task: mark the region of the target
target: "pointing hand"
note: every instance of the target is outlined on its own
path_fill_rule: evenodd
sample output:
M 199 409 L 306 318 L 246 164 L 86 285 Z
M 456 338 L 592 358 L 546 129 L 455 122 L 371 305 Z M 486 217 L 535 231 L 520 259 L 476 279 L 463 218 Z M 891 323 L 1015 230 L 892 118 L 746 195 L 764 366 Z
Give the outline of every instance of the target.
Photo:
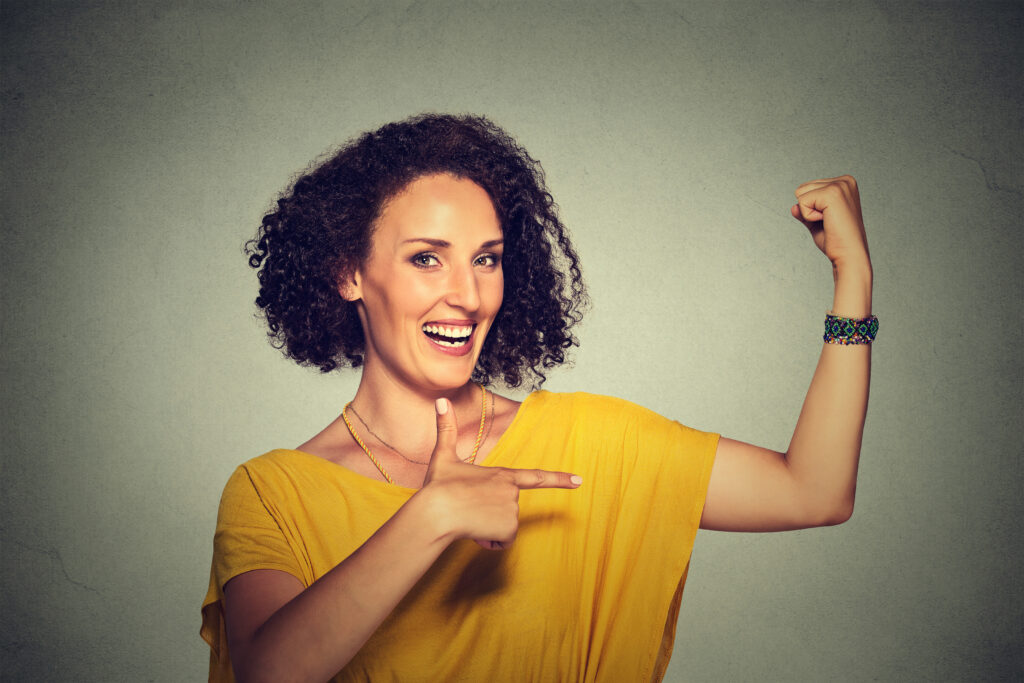
M 455 416 L 447 399 L 436 400 L 437 440 L 428 465 L 423 492 L 430 492 L 434 503 L 433 507 L 443 530 L 453 538 L 471 538 L 484 548 L 497 549 L 507 548 L 515 538 L 518 527 L 518 498 L 520 489 L 547 488 L 577 489 L 582 478 L 568 473 L 533 469 L 521 469 L 481 466 L 464 462 L 457 456 L 455 448 L 458 430 Z

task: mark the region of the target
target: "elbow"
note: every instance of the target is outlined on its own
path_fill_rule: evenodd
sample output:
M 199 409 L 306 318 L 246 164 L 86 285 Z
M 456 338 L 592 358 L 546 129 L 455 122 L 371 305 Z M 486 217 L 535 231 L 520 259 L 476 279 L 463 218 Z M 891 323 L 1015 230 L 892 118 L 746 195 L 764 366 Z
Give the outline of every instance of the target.
M 294 667 L 273 667 L 269 663 L 250 660 L 246 662 L 233 663 L 233 669 L 237 683 L 300 683 L 297 672 Z
M 275 683 L 290 682 L 293 678 L 281 677 L 266 670 L 259 670 L 239 671 L 235 669 L 237 683 Z
M 823 523 L 819 526 L 834 526 L 845 523 L 852 517 L 853 511 L 853 505 L 851 505 L 838 508 L 825 517 Z
M 822 502 L 816 505 L 806 508 L 804 528 L 835 526 L 847 522 L 852 516 L 854 508 L 854 499 L 852 495 L 847 498 Z
M 834 526 L 850 520 L 853 515 L 853 498 L 851 497 L 848 501 L 844 501 L 832 507 L 825 513 L 819 526 Z
M 241 666 L 240 663 L 233 662 L 233 670 L 235 677 L 236 683 L 265 683 L 268 679 L 266 675 L 261 674 L 259 667 L 251 667 Z

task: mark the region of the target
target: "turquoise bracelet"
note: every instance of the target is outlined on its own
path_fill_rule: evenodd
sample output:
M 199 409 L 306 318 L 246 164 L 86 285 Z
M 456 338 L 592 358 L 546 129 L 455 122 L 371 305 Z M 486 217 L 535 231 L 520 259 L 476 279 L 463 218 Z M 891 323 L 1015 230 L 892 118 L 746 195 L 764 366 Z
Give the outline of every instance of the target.
M 826 314 L 824 342 L 834 344 L 846 345 L 859 344 L 869 344 L 874 341 L 879 327 L 879 321 L 875 315 L 859 319 L 845 318 Z

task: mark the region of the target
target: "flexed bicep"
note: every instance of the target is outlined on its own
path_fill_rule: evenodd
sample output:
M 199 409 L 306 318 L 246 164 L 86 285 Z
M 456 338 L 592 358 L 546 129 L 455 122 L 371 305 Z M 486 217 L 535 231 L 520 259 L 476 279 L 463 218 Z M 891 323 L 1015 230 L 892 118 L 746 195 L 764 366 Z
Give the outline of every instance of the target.
M 834 514 L 831 507 L 818 504 L 812 482 L 801 480 L 798 472 L 794 472 L 785 454 L 779 452 L 723 437 L 718 444 L 700 527 L 709 530 L 759 532 L 790 530 L 834 524 L 844 521 L 846 517 Z

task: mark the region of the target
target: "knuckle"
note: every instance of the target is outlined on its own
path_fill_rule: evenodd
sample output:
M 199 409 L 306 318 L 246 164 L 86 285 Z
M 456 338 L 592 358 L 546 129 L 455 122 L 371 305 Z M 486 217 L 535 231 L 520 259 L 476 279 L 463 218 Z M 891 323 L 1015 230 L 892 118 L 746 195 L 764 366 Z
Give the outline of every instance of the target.
M 513 517 L 505 526 L 502 532 L 500 540 L 511 542 L 516 537 L 518 529 L 518 517 Z

